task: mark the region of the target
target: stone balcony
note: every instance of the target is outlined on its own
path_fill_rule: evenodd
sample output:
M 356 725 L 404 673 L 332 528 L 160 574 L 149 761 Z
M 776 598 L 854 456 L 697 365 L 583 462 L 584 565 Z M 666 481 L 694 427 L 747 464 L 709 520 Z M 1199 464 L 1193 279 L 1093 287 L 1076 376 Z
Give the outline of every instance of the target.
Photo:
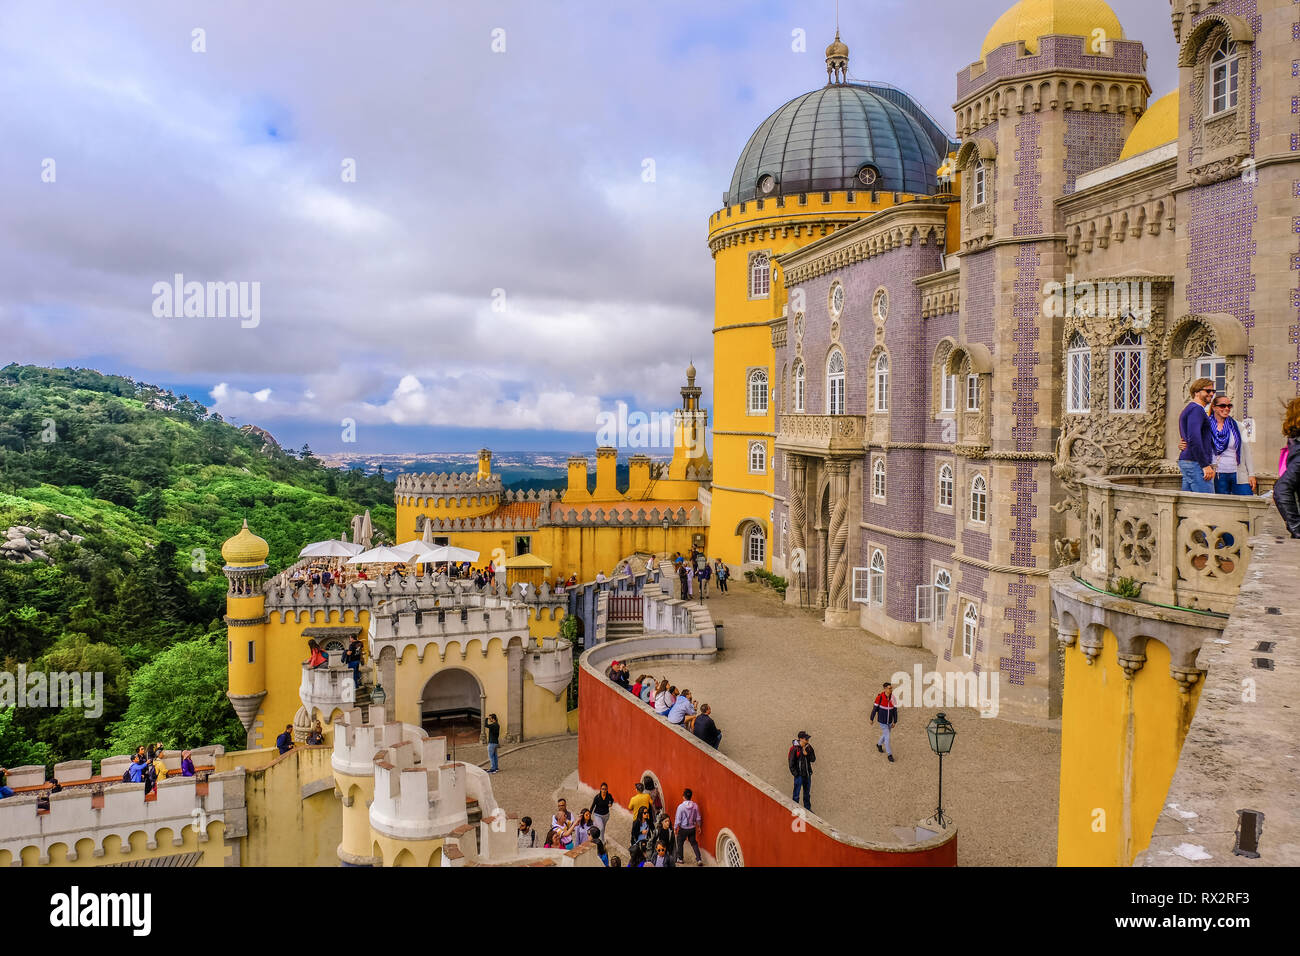
M 828 457 L 839 456 L 860 457 L 872 432 L 869 416 L 781 414 L 775 448 L 789 453 Z
M 331 651 L 328 655 L 329 661 L 328 665 L 313 669 L 309 663 L 303 663 L 299 695 L 302 704 L 309 715 L 314 708 L 327 718 L 336 710 L 346 710 L 355 704 L 357 696 L 352 670 L 342 662 L 342 651 Z M 363 685 L 368 686 L 374 683 L 373 665 L 367 664 L 360 669 Z
M 1179 476 L 1143 475 L 1084 479 L 1085 514 L 1076 577 L 1099 591 L 1115 592 L 1121 580 L 1128 579 L 1141 587 L 1136 599 L 1152 604 L 1225 614 L 1231 612 L 1251 558 L 1251 540 L 1258 518 L 1272 507 L 1269 501 L 1254 497 L 1199 494 L 1180 491 Z

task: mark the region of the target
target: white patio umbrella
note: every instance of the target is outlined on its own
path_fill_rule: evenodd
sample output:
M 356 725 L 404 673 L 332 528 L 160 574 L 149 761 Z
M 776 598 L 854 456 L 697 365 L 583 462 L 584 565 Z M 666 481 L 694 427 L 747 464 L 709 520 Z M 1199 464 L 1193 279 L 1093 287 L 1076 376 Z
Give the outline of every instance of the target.
M 428 550 L 430 546 L 425 542 L 418 540 L 410 541 L 389 546 L 391 550 L 399 552 L 406 556 L 403 560 L 408 560 Z
M 330 539 L 325 541 L 315 542 L 307 545 L 300 552 L 299 557 L 352 557 L 364 550 L 363 546 L 339 540 Z
M 480 552 L 468 549 L 450 546 L 439 546 L 428 550 L 423 551 L 415 556 L 415 560 L 420 563 L 469 562 L 476 562 L 479 558 Z
M 378 564 L 394 564 L 407 562 L 411 559 L 406 553 L 390 547 L 378 547 L 354 556 L 345 563 L 349 565 Z

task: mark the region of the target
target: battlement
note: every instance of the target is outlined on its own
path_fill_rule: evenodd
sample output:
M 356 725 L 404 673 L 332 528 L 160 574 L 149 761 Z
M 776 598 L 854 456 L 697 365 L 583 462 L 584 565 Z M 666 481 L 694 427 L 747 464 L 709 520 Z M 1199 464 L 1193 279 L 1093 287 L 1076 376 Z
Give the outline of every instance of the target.
M 1140 78 L 1140 85 L 1145 88 L 1145 52 L 1142 42 L 1111 38 L 1098 53 L 1091 50 L 1094 38 L 1068 35 L 1044 35 L 1038 39 L 1038 52 L 1029 54 L 1023 42 L 1007 43 L 960 71 L 957 77 L 957 103 L 959 107 L 969 97 L 1000 81 L 1041 73 L 1100 73 Z M 1121 112 L 1128 108 L 1140 114 L 1145 106 L 1145 95 L 1140 103 L 1124 98 L 1113 104 L 1104 95 L 1093 102 L 1090 88 L 1084 98 L 1064 108 L 1071 109 Z
M 183 846 L 186 827 L 195 829 L 199 844 L 209 841 L 212 824 L 221 823 L 229 835 L 245 826 L 242 819 L 228 821 L 235 825 L 227 828 L 227 803 L 243 812 L 243 770 L 198 777 L 175 777 L 159 782 L 156 794 L 144 801 L 142 784 L 117 782 L 75 787 L 49 795 L 49 812 L 38 812 L 36 793 L 15 795 L 0 802 L 0 863 L 16 864 L 24 858 L 23 850 L 37 847 L 39 865 L 49 864 L 51 849 L 60 844 L 66 849 L 66 861 L 73 862 L 86 852 L 99 859 L 109 851 L 128 856 L 135 849 L 157 850 L 160 840 L 169 840 L 172 846 Z M 143 833 L 143 847 L 131 839 L 138 833 Z
M 556 507 L 550 510 L 549 523 L 553 525 L 626 527 L 631 526 L 660 526 L 666 520 L 670 525 L 689 526 L 703 526 L 707 523 L 701 510 L 696 503 L 691 503 L 690 507 L 666 508 L 662 511 L 656 506 L 647 512 L 644 508 L 633 509 L 612 507 L 607 511 L 600 507 L 583 509 Z

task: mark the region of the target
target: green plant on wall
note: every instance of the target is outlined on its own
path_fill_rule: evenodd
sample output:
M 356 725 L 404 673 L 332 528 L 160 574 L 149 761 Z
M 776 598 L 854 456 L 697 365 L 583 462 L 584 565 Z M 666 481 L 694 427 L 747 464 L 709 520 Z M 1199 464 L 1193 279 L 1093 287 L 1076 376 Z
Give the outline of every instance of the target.
M 1115 587 L 1114 592 L 1117 596 L 1128 599 L 1137 599 L 1141 596 L 1142 585 L 1131 578 L 1126 577 L 1118 579 L 1115 583 Z

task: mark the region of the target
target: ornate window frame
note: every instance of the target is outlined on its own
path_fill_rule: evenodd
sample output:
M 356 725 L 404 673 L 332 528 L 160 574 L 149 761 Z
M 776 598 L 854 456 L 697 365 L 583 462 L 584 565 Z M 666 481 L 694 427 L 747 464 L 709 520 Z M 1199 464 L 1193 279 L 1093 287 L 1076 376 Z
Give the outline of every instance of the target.
M 751 416 L 759 416 L 766 417 L 769 413 L 770 404 L 768 371 L 766 367 L 749 367 L 746 372 L 746 415 Z M 761 384 L 761 391 L 756 391 L 756 387 Z
M 793 396 L 793 412 L 798 413 L 804 413 L 806 406 L 806 367 L 804 362 L 801 358 L 796 360 L 792 374 Z
M 1087 414 L 1091 412 L 1091 393 L 1092 357 L 1091 348 L 1081 332 L 1075 331 L 1068 342 L 1066 354 L 1066 379 L 1065 402 L 1066 414 Z
M 771 250 L 757 250 L 750 253 L 747 260 L 747 300 L 762 300 L 771 298 Z
M 976 471 L 971 475 L 968 485 L 967 510 L 967 523 L 986 530 L 989 523 L 989 496 L 988 479 L 983 471 Z
M 847 363 L 843 350 L 837 346 L 828 351 L 825 376 L 826 392 L 826 415 L 842 415 L 846 413 L 846 397 Z M 837 370 L 832 367 L 837 357 L 841 368 Z
M 945 514 L 953 514 L 955 509 L 956 468 L 954 459 L 950 458 L 936 459 L 935 510 Z M 947 502 L 944 501 L 945 489 L 947 494 Z M 945 469 L 947 474 L 945 487 Z
M 868 563 L 869 597 L 869 604 L 883 607 L 885 592 L 887 585 L 887 552 L 885 547 L 880 545 L 872 545 Z
M 875 414 L 887 414 L 889 410 L 889 384 L 889 358 L 887 350 L 882 350 L 875 359 L 873 365 L 873 392 L 874 396 L 873 407 Z
M 884 455 L 874 455 L 871 462 L 871 478 L 870 493 L 872 501 L 882 504 L 886 503 L 887 487 L 887 465 Z
M 749 442 L 747 458 L 749 474 L 767 474 L 767 450 L 765 441 L 757 440 Z
M 828 290 L 827 305 L 828 315 L 833 322 L 841 320 L 845 310 L 847 299 L 847 295 L 842 282 L 836 278 L 831 284 Z M 836 295 L 839 291 L 839 308 L 836 307 Z
M 1180 130 L 1180 144 L 1186 142 L 1185 154 L 1188 174 L 1195 185 L 1207 185 L 1241 175 L 1243 162 L 1250 154 L 1250 95 L 1254 85 L 1254 44 L 1257 38 L 1245 19 L 1229 14 L 1210 10 L 1183 36 L 1178 65 L 1192 70 L 1190 102 L 1183 105 L 1183 115 L 1190 117 L 1190 127 Z M 1227 67 L 1225 79 L 1231 82 L 1232 65 L 1236 64 L 1237 102 L 1215 112 L 1215 67 Z M 1213 58 L 1225 48 L 1230 51 L 1226 60 L 1216 63 Z
M 1111 344 L 1108 356 L 1108 388 L 1111 414 L 1146 414 L 1149 404 L 1150 348 L 1145 336 L 1128 329 Z M 1131 390 L 1135 364 L 1138 385 L 1137 406 L 1132 408 Z M 1118 391 L 1122 386 L 1123 394 Z
M 975 601 L 966 599 L 961 618 L 961 629 L 960 636 L 962 657 L 973 660 L 978 650 L 978 643 L 980 616 L 980 611 L 978 605 Z
M 930 579 L 934 596 L 932 600 L 932 624 L 937 628 L 942 629 L 946 622 L 947 611 L 951 603 L 953 592 L 953 580 L 951 567 L 937 563 L 932 563 Z M 939 610 L 939 597 L 940 593 L 944 594 L 943 603 L 943 614 Z M 940 587 L 940 581 L 942 575 L 947 583 L 947 587 Z

